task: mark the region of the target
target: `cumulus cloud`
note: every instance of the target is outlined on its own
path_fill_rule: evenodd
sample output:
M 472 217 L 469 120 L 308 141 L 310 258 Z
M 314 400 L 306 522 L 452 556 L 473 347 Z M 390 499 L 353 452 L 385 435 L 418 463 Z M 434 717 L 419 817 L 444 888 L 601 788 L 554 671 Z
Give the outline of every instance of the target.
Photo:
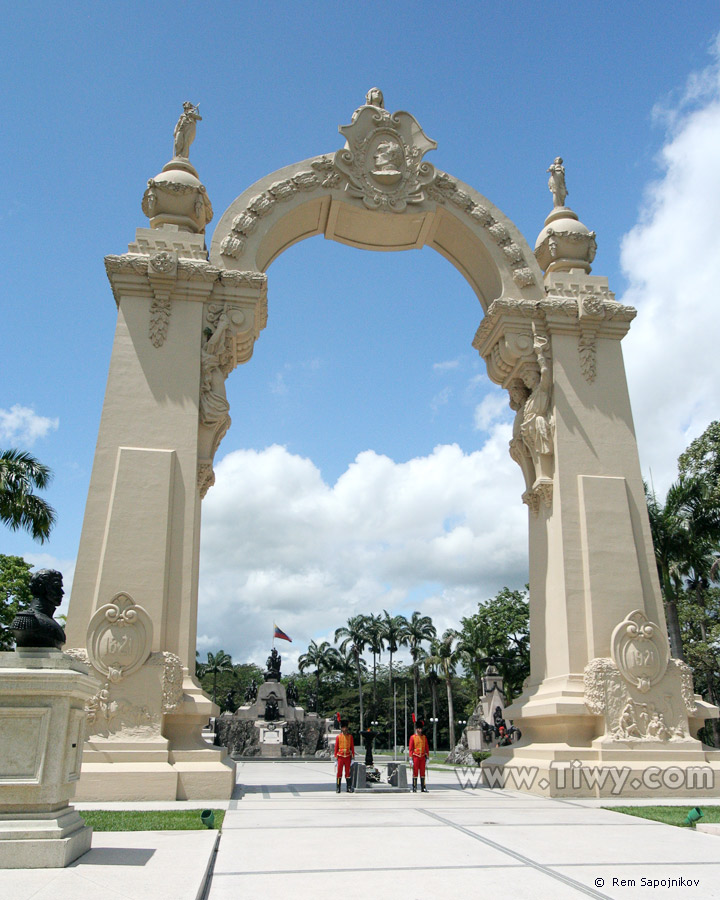
M 656 488 L 662 492 L 677 475 L 676 456 L 720 414 L 720 359 L 717 336 L 718 261 L 720 257 L 720 166 L 717 161 L 720 144 L 720 62 L 717 58 L 713 65 L 691 77 L 683 96 L 662 111 L 668 135 L 659 158 L 661 176 L 649 186 L 638 224 L 624 237 L 621 260 L 630 285 L 621 301 L 636 306 L 639 314 L 623 344 L 635 419 L 641 460 L 646 476 L 651 469 Z
M 16 404 L 9 409 L 0 409 L 0 439 L 8 445 L 18 446 L 22 449 L 30 447 L 37 440 L 46 436 L 50 431 L 55 430 L 59 427 L 59 419 L 46 417 L 37 415 L 32 408 Z
M 474 426 L 476 430 L 486 431 L 492 425 L 499 420 L 509 420 L 513 415 L 509 406 L 507 392 L 499 388 L 495 388 L 486 394 L 480 403 L 475 407 L 474 414 Z
M 433 364 L 433 370 L 436 372 L 443 372 L 457 369 L 460 364 L 460 359 L 455 359 L 453 360 L 444 361 Z
M 521 475 L 507 453 L 509 425 L 496 425 L 482 449 L 466 454 L 456 445 L 437 446 L 432 454 L 400 463 L 369 450 L 360 454 L 333 486 L 326 484 L 315 464 L 276 445 L 262 451 L 242 450 L 228 454 L 216 468 L 217 480 L 203 507 L 199 631 L 204 649 L 216 646 L 218 617 L 229 624 L 222 648 L 239 658 L 263 661 L 275 620 L 295 641 L 284 650 L 291 666 L 313 637 L 328 636 L 351 615 L 389 610 L 411 613 L 418 593 L 423 594 L 423 612 L 436 611 L 439 630 L 456 624 L 504 584 L 524 583 L 527 569 L 526 508 L 520 503 Z

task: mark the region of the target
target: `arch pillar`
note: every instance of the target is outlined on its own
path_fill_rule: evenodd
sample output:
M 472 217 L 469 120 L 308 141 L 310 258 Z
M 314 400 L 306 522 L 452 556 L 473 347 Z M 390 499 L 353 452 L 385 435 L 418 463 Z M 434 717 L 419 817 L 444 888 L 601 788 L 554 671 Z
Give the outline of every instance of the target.
M 664 611 L 659 587 L 620 343 L 637 311 L 616 302 L 606 279 L 575 270 L 547 272 L 545 298 L 539 301 L 497 299 L 490 307 L 472 343 L 487 363 L 489 378 L 509 390 L 516 417 L 509 451 L 524 472 L 526 487 L 522 500 L 529 506 L 529 552 L 531 673 L 520 696 L 504 712 L 524 734 L 519 744 L 498 748 L 483 764 L 489 784 L 502 771 L 503 784 L 522 787 L 513 777 L 521 770 L 530 774 L 525 789 L 551 796 L 653 795 L 667 769 L 677 770 L 683 783 L 672 786 L 677 796 L 697 796 L 699 786 L 706 793 L 720 794 L 720 754 L 707 752 L 693 736 L 706 719 L 719 711 L 693 693 L 691 669 L 682 662 L 670 659 Z M 546 393 L 544 409 L 537 404 L 530 413 L 543 412 L 550 448 L 534 447 L 528 437 L 527 406 L 533 384 Z M 646 771 L 658 772 L 657 786 L 645 782 Z
M 227 760 L 225 750 L 211 747 L 202 739 L 201 728 L 217 710 L 194 679 L 201 500 L 214 480 L 213 456 L 230 423 L 224 383 L 230 370 L 251 357 L 254 343 L 266 320 L 266 277 L 261 274 L 219 269 L 208 263 L 203 237 L 166 224 L 156 229 L 139 229 L 127 255 L 105 257 L 106 267 L 119 313 L 66 630 L 71 653 L 89 662 L 98 680 L 98 692 L 93 702 L 78 798 L 98 800 L 136 797 L 171 799 L 228 797 L 234 788 L 234 764 Z M 104 637 L 108 617 L 126 626 Z M 134 649 L 142 656 L 140 667 L 130 665 Z M 129 597 L 127 607 L 117 608 L 116 596 Z M 136 626 L 141 617 L 150 624 L 141 635 Z M 133 649 L 128 653 L 117 649 L 122 641 Z

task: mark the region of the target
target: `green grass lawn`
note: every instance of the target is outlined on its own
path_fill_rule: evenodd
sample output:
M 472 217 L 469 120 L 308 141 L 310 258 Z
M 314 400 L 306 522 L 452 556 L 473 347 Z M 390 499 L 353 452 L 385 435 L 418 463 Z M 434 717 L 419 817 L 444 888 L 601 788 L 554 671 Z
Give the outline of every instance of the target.
M 667 824 L 681 827 L 685 825 L 685 821 L 688 813 L 694 806 L 648 806 L 644 807 L 604 807 L 612 811 L 661 822 Z M 705 806 L 699 805 L 704 815 L 698 822 L 703 823 L 720 823 L 720 806 Z
M 200 819 L 201 810 L 162 810 L 154 811 L 132 810 L 113 811 L 101 810 L 84 810 L 79 813 L 87 824 L 97 832 L 118 831 L 200 830 L 206 830 Z M 224 810 L 214 809 L 214 829 L 220 829 L 225 815 Z

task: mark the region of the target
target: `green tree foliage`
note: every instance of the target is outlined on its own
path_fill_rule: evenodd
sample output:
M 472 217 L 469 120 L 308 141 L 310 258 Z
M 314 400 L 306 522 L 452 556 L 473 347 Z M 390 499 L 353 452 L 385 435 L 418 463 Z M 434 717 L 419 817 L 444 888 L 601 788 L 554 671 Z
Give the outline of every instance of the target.
M 217 653 L 207 652 L 207 663 L 196 663 L 196 673 L 201 680 L 205 679 L 209 679 L 211 684 L 210 692 L 213 703 L 217 702 L 218 682 L 218 676 L 223 673 L 233 673 L 234 669 L 231 656 L 220 649 Z
M 678 469 L 680 477 L 689 477 L 700 478 L 706 482 L 716 498 L 720 498 L 720 421 L 713 421 L 699 438 L 695 439 L 680 456 L 678 462 Z
M 672 656 L 685 660 L 685 655 L 678 612 L 678 599 L 684 588 L 685 579 L 690 576 L 705 577 L 711 567 L 720 539 L 720 505 L 709 483 L 701 477 L 686 476 L 679 479 L 669 489 L 664 503 L 646 489 L 646 497 L 656 562 L 666 613 Z
M 0 520 L 12 530 L 25 529 L 42 544 L 47 540 L 56 518 L 56 512 L 45 500 L 34 493 L 34 489 L 43 490 L 48 486 L 52 478 L 51 470 L 30 454 L 16 449 L 0 450 Z
M 508 702 L 521 692 L 523 682 L 530 672 L 529 593 L 527 586 L 524 590 L 513 590 L 504 586 L 495 597 L 479 605 L 477 613 L 461 620 L 462 627 L 460 631 L 458 648 L 465 668 L 471 674 L 476 692 L 480 690 L 480 678 L 487 665 L 492 661 L 497 667 L 505 682 L 505 691 Z
M 326 640 L 318 644 L 312 639 L 306 653 L 299 657 L 298 666 L 301 673 L 309 669 L 315 670 L 317 707 L 319 711 L 322 705 L 321 690 L 321 678 L 323 674 L 335 671 L 341 666 L 341 656 L 337 649 L 333 647 Z
M 28 607 L 32 599 L 29 588 L 32 567 L 22 557 L 4 555 L 0 555 L 0 651 L 12 650 L 14 646 L 14 639 L 9 627 L 18 610 Z
M 437 637 L 437 631 L 432 622 L 431 617 L 422 615 L 419 611 L 414 611 L 407 623 L 407 641 L 412 659 L 413 683 L 413 711 L 418 718 L 418 702 L 420 679 L 420 671 L 421 659 L 423 651 L 422 644 L 431 641 Z
M 347 625 L 336 629 L 334 636 L 334 642 L 340 641 L 340 653 L 351 652 L 355 660 L 358 690 L 360 731 L 364 729 L 364 703 L 361 666 L 360 660 L 368 641 L 366 626 L 366 616 L 357 615 L 348 619 Z

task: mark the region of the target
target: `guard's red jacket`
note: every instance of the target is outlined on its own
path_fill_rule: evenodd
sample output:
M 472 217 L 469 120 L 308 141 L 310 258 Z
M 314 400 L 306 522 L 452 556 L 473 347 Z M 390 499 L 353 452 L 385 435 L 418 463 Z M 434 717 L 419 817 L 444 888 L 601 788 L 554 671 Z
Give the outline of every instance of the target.
M 351 734 L 346 735 L 342 733 L 336 737 L 334 752 L 335 758 L 339 757 L 343 758 L 347 757 L 354 758 L 355 754 L 354 740 Z
M 427 737 L 424 735 L 413 734 L 410 739 L 409 746 L 409 752 L 410 756 L 425 757 L 429 757 L 429 745 Z

